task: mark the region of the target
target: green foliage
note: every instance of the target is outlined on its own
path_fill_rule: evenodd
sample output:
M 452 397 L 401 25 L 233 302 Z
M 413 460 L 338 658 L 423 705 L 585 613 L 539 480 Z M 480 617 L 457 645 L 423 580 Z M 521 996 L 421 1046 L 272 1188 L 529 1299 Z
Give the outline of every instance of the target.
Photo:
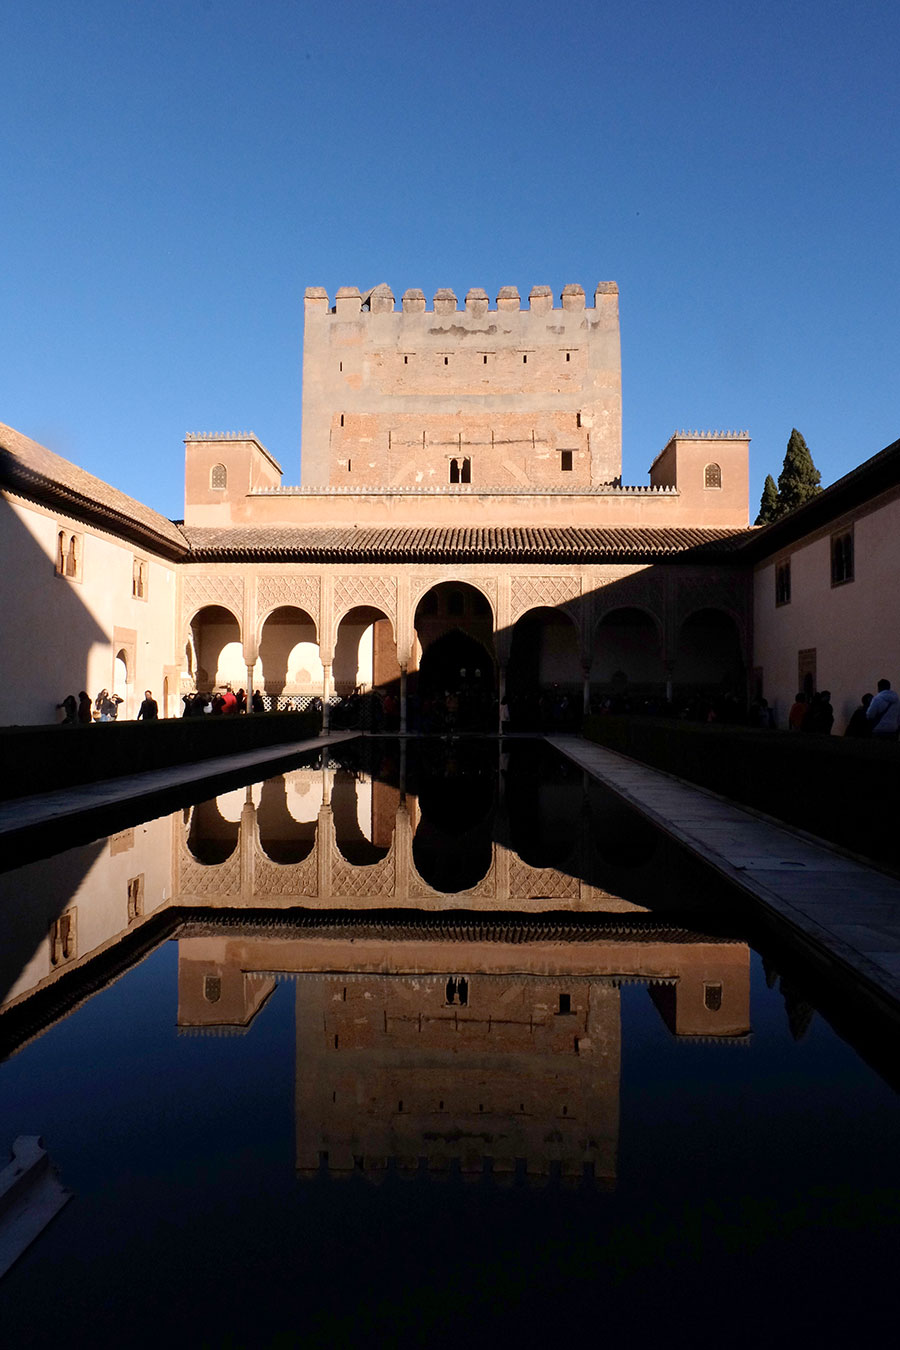
M 771 475 L 766 476 L 759 513 L 754 524 L 765 525 L 779 519 L 822 492 L 820 472 L 816 468 L 804 437 L 797 429 L 793 427 L 788 443 L 777 487 Z
M 754 523 L 758 525 L 769 524 L 777 518 L 779 502 L 777 487 L 771 475 L 767 473 L 760 503 L 759 513 Z
M 783 516 L 817 495 L 821 492 L 821 474 L 815 467 L 811 454 L 802 434 L 794 427 L 789 438 L 782 469 L 778 482 L 778 517 Z

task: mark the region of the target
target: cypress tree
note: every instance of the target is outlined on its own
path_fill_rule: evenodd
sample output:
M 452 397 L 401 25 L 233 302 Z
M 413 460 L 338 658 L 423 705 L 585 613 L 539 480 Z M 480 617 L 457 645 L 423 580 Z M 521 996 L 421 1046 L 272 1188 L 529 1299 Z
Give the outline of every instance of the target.
M 767 473 L 760 502 L 759 513 L 755 521 L 755 525 L 764 525 L 772 522 L 777 518 L 779 502 L 777 488 L 772 475 Z
M 778 482 L 778 518 L 821 493 L 821 475 L 814 465 L 811 454 L 802 434 L 794 427 L 789 439 L 781 473 Z

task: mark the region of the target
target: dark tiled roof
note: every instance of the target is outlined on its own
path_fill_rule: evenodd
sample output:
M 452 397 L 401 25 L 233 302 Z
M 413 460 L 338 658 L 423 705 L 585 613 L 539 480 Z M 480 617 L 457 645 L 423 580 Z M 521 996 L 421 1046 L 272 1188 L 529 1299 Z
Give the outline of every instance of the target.
M 688 560 L 719 562 L 735 557 L 749 532 L 721 529 L 630 527 L 589 528 L 577 527 L 520 528 L 384 527 L 305 527 L 274 526 L 229 528 L 183 527 L 191 549 L 187 561 L 268 560 L 333 562 L 362 562 L 477 561 L 496 562 L 563 561 L 586 562 Z
M 22 496 L 50 506 L 80 520 L 110 529 L 168 557 L 182 557 L 188 548 L 181 530 L 170 520 L 5 424 L 0 423 L 0 484 Z

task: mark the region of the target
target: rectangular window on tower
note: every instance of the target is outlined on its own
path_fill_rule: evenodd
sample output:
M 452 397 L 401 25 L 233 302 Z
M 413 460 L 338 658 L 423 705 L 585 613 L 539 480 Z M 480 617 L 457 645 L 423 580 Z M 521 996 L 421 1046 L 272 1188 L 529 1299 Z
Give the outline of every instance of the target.
M 777 607 L 789 604 L 791 600 L 791 563 L 789 558 L 775 565 L 775 601 Z
M 561 471 L 572 471 L 574 466 L 573 461 L 573 451 L 569 449 L 560 450 L 560 465 Z

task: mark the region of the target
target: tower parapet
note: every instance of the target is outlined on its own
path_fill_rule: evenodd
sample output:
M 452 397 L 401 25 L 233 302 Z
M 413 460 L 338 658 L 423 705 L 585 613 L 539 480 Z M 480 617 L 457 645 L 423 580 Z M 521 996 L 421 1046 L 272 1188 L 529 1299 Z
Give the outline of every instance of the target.
M 467 291 L 462 309 L 453 288 L 440 288 L 435 292 L 430 309 L 424 291 L 418 288 L 404 290 L 401 300 L 401 310 L 405 313 L 431 313 L 468 312 L 480 315 L 490 312 L 517 312 L 524 309 L 532 313 L 546 313 L 554 308 L 552 287 L 537 284 L 530 289 L 525 307 L 516 286 L 501 286 L 491 307 L 487 290 L 474 286 Z M 307 286 L 304 297 L 306 310 L 346 317 L 358 313 L 395 313 L 396 300 L 389 286 L 382 283 L 366 292 L 352 286 L 340 287 L 336 292 L 334 305 L 329 308 L 327 291 L 324 287 Z M 578 311 L 586 308 L 586 292 L 580 284 L 570 283 L 563 287 L 558 308 L 564 311 Z M 599 297 L 618 296 L 617 282 L 600 282 L 595 289 L 594 304 L 596 309 Z

